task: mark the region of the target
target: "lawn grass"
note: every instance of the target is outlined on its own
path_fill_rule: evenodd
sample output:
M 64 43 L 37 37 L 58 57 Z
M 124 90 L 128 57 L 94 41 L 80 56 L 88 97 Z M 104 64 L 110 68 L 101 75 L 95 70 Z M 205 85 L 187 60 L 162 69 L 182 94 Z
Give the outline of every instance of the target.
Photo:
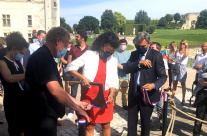
M 152 34 L 150 34 L 151 40 L 151 41 L 155 41 L 161 43 L 162 46 L 169 46 L 170 42 L 175 41 L 179 46 L 180 41 L 183 39 L 187 39 L 188 43 L 189 43 L 189 47 L 199 47 L 201 46 L 203 42 L 207 42 L 207 29 L 193 29 L 181 30 L 169 29 L 171 30 L 163 29 L 156 29 L 154 33 Z M 132 35 L 127 35 L 127 37 L 135 37 Z

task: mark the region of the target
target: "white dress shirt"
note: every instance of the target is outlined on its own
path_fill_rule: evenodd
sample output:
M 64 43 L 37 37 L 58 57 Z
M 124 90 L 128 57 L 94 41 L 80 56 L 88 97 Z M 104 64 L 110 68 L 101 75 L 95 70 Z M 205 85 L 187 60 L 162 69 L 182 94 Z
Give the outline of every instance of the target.
M 198 54 L 194 63 L 192 67 L 194 70 L 194 66 L 201 65 L 202 65 L 206 62 L 204 61 L 207 61 L 207 55 L 206 53 L 204 57 L 204 54 L 200 53 L 201 54 Z M 196 70 L 196 73 L 199 73 L 199 70 Z
M 139 87 L 140 83 L 140 78 L 141 74 L 141 70 L 142 69 L 138 70 L 137 75 L 137 84 Z M 142 57 L 140 54 L 139 59 L 140 60 L 145 60 L 147 52 L 149 51 L 147 49 L 147 51 Z M 139 66 L 138 65 L 138 67 L 139 67 Z
M 30 55 L 36 51 L 36 50 L 42 46 L 39 42 L 38 40 L 37 42 L 30 44 L 28 49 L 30 50 Z

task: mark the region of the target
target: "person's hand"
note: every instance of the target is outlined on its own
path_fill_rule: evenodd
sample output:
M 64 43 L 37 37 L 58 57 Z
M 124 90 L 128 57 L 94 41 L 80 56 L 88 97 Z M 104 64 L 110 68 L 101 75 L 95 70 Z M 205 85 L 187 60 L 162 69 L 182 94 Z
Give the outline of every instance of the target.
M 114 95 L 113 91 L 111 91 L 108 97 L 108 103 L 110 103 L 114 102 Z
M 172 57 L 168 57 L 168 59 L 173 61 Z
M 90 88 L 91 85 L 88 83 L 91 82 L 88 78 L 84 77 L 81 81 L 82 81 L 82 86 L 85 86 Z
M 79 106 L 84 110 L 90 110 L 93 106 L 92 105 L 87 103 L 88 102 L 84 102 L 80 101 Z
M 185 45 L 185 48 L 188 48 L 188 45 Z
M 149 84 L 145 84 L 142 88 L 143 89 L 145 89 L 145 91 L 152 91 L 150 90 L 154 89 L 154 84 L 152 83 L 147 83 Z
M 150 60 L 146 59 L 145 60 L 141 60 L 140 59 L 139 64 L 149 68 L 153 67 L 152 66 L 152 64 Z
M 89 120 L 89 116 L 87 114 L 83 109 L 79 108 L 79 110 L 76 110 L 76 114 L 79 115 L 80 115 L 84 116 L 87 120 L 87 122 L 91 122 Z

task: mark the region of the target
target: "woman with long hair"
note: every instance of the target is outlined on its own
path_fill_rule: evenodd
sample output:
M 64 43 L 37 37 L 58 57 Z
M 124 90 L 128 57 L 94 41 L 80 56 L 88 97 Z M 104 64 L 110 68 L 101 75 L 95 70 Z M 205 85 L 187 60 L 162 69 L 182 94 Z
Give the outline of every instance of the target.
M 103 109 L 95 107 L 88 111 L 86 111 L 89 117 L 90 122 L 87 125 L 85 134 L 87 135 L 85 136 L 93 136 L 94 132 L 95 124 L 99 123 L 100 124 L 101 124 L 103 136 L 110 136 L 111 134 L 110 122 L 112 121 L 113 117 L 113 99 L 116 89 L 118 89 L 118 80 L 119 82 L 117 71 L 117 59 L 112 56 L 112 55 L 119 46 L 119 38 L 112 32 L 105 32 L 96 39 L 93 44 L 91 50 L 87 50 L 84 54 L 72 62 L 67 66 L 66 71 L 70 71 L 72 75 L 81 80 L 82 81 L 81 96 L 81 101 L 87 102 L 89 103 L 96 98 L 97 95 L 100 89 L 96 86 L 90 86 L 89 82 L 95 82 L 102 83 L 103 85 L 104 97 L 106 102 L 108 102 L 107 107 L 106 109 Z M 78 73 L 77 70 L 82 67 L 83 69 L 83 74 Z
M 184 105 L 185 103 L 186 84 L 187 74 L 186 66 L 188 62 L 188 57 L 189 53 L 188 48 L 188 43 L 186 39 L 182 39 L 184 40 L 181 40 L 179 50 L 176 51 L 176 64 L 179 65 L 179 71 L 181 72 L 177 73 L 172 73 L 173 82 L 173 86 L 172 97 L 173 99 L 176 91 L 176 88 L 179 80 L 180 83 L 181 81 L 182 91 L 182 100 L 181 105 Z
M 174 41 L 170 43 L 169 48 L 170 49 L 168 55 L 168 64 L 169 70 L 168 68 L 169 82 L 169 88 L 168 86 L 167 90 L 171 90 L 172 78 L 172 68 L 176 61 L 175 57 L 176 55 L 175 56 L 177 49 L 177 45 Z
M 5 56 L 0 59 L 0 78 L 4 88 L 4 98 L 3 102 L 4 106 L 5 116 L 8 123 L 8 129 L 10 136 L 22 136 L 24 135 L 23 118 L 24 113 L 23 104 L 23 90 L 24 90 L 20 82 L 22 80 L 25 78 L 25 70 L 20 62 L 21 59 L 26 51 L 28 47 L 28 44 L 21 34 L 18 32 L 14 32 L 12 33 L 6 37 L 7 51 Z

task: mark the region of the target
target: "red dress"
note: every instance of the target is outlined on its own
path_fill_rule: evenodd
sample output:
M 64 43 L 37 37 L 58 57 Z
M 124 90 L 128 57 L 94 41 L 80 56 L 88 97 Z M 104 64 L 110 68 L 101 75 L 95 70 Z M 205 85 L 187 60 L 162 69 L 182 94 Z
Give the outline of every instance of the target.
M 111 104 L 107 104 L 107 108 L 105 109 L 98 108 L 94 107 L 90 110 L 86 111 L 89 117 L 91 123 L 107 123 L 111 121 L 112 121 L 113 117 L 113 103 L 109 103 Z M 99 58 L 99 64 L 97 73 L 95 78 L 93 82 L 95 82 L 102 83 L 103 85 L 104 95 L 106 103 L 108 100 L 108 96 L 110 91 L 109 90 L 105 90 L 105 86 L 106 72 L 106 62 L 105 62 Z M 89 103 L 97 96 L 99 89 L 99 87 L 97 86 L 93 86 L 93 84 L 90 88 L 84 87 L 82 87 L 81 92 L 81 101 L 85 101 L 85 102 Z

